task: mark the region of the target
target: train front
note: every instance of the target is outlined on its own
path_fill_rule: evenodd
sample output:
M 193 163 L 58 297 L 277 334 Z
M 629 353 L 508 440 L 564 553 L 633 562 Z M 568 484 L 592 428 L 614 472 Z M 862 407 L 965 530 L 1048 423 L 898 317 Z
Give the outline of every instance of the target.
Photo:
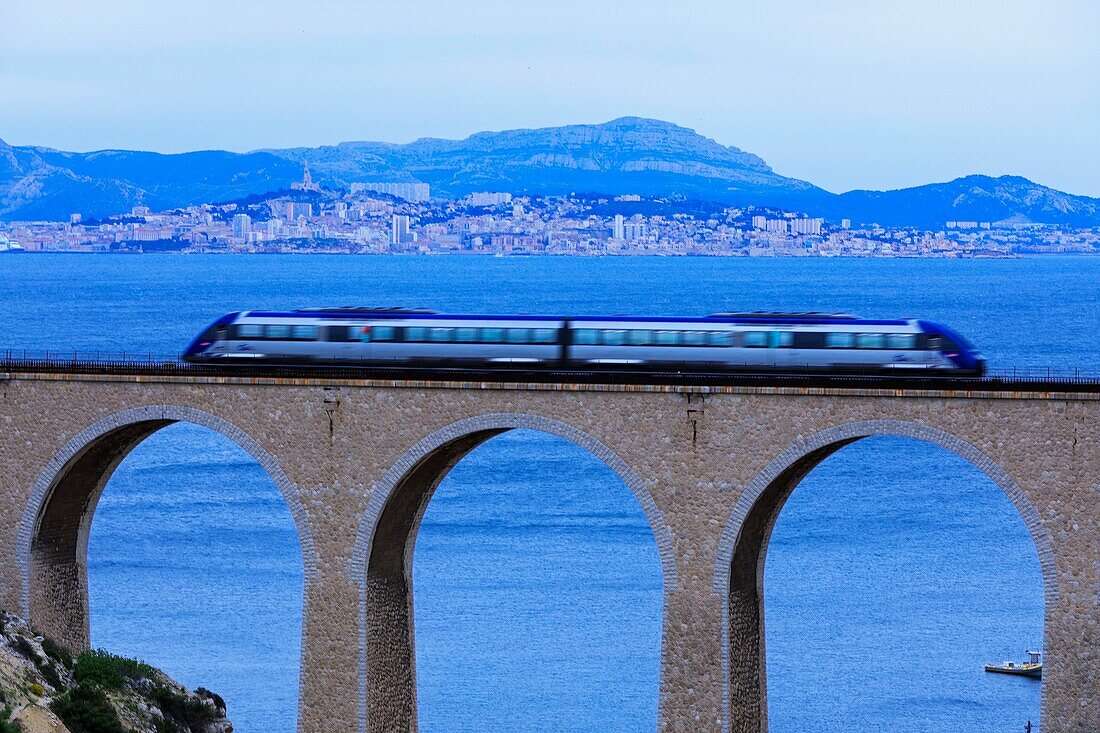
M 227 338 L 229 326 L 236 321 L 238 313 L 230 313 L 221 317 L 206 328 L 193 340 L 181 355 L 182 360 L 189 363 L 204 363 L 212 360 L 211 350 L 217 343 Z
M 986 358 L 972 343 L 956 331 L 942 324 L 926 321 L 919 321 L 920 328 L 927 336 L 930 348 L 935 348 L 943 358 L 949 362 L 953 370 L 966 375 L 981 376 L 986 372 Z

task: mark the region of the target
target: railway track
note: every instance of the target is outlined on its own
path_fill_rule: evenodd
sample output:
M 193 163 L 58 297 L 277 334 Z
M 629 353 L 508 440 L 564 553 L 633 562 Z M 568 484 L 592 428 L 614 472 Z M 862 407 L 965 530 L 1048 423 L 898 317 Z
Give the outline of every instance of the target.
M 84 355 L 29 357 L 0 353 L 0 375 L 45 373 L 83 375 L 111 375 L 161 377 L 221 377 L 409 381 L 688 386 L 693 387 L 764 387 L 913 390 L 924 391 L 1100 392 L 1100 374 L 1088 374 L 1075 370 L 1036 369 L 996 371 L 981 377 L 848 372 L 834 375 L 809 371 L 763 372 L 721 371 L 683 371 L 599 368 L 588 369 L 512 367 L 490 368 L 464 367 L 364 367 L 335 364 L 300 364 L 194 365 L 169 357 L 119 355 L 106 357 Z

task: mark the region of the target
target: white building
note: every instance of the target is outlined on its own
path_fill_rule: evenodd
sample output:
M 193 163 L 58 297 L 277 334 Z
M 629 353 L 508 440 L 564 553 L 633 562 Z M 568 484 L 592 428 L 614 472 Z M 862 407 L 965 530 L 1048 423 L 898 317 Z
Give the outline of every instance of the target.
M 614 216 L 613 235 L 613 239 L 620 240 L 625 240 L 624 227 L 624 215 L 618 214 Z
M 232 220 L 232 237 L 240 239 L 247 239 L 252 230 L 251 226 L 252 222 L 251 217 L 246 214 L 235 214 Z
M 292 224 L 296 222 L 298 218 L 303 217 L 308 218 L 313 216 L 312 203 L 290 202 L 285 202 L 285 220 Z
M 352 194 L 371 192 L 387 194 L 412 202 L 424 202 L 430 199 L 430 187 L 427 183 L 379 182 L 359 182 L 351 184 L 350 189 Z
M 398 245 L 408 243 L 415 241 L 410 230 L 411 224 L 411 220 L 409 216 L 405 215 L 393 215 L 391 226 L 391 244 Z
M 820 218 L 800 218 L 790 220 L 790 230 L 792 234 L 813 235 L 820 235 L 824 219 Z
M 513 197 L 511 193 L 501 192 L 477 192 L 469 195 L 467 198 L 470 206 L 485 207 L 496 206 L 511 203 Z

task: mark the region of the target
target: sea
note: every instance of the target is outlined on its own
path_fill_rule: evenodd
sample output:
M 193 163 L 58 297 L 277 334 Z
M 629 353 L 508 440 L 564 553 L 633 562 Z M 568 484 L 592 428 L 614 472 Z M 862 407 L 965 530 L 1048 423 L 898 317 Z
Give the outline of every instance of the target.
M 973 339 L 995 369 L 1075 369 L 1100 364 L 1096 311 L 1100 258 L 1046 257 L 1016 260 L 609 258 L 418 256 L 29 255 L 0 257 L 0 349 L 23 353 L 177 354 L 200 329 L 226 311 L 331 305 L 408 306 L 455 312 L 694 315 L 718 311 L 779 310 L 849 312 L 871 317 L 918 317 L 945 322 Z M 1042 587 L 1036 550 L 1019 515 L 998 488 L 968 462 L 941 448 L 903 438 L 877 437 L 845 447 L 808 475 L 783 510 L 772 538 L 765 568 L 768 717 L 772 733 L 851 731 L 1023 732 L 1029 720 L 1038 731 L 1040 681 L 985 674 L 983 664 L 1021 658 L 1043 641 Z M 518 430 L 490 440 L 457 464 L 431 500 L 415 547 L 414 572 L 419 730 L 429 733 L 480 731 L 655 731 L 657 719 L 662 582 L 656 545 L 637 501 L 607 466 L 579 447 L 545 434 Z M 295 730 L 303 576 L 295 525 L 268 475 L 234 443 L 201 427 L 179 423 L 154 434 L 128 456 L 110 479 L 93 519 L 88 547 L 92 644 L 160 666 L 184 684 L 221 693 L 238 733 L 289 733 Z

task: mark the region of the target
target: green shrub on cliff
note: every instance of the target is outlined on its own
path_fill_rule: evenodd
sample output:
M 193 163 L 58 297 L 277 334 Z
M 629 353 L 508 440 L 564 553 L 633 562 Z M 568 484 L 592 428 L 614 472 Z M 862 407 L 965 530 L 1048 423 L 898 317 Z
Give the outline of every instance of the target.
M 149 665 L 139 661 L 115 655 L 101 649 L 82 652 L 75 661 L 74 678 L 78 684 L 95 686 L 105 690 L 116 691 L 121 689 L 126 681 L 134 681 L 145 678 L 150 679 L 155 676 L 155 670 Z
M 79 684 L 66 694 L 54 700 L 50 706 L 51 711 L 59 717 L 71 733 L 126 733 L 115 711 L 110 704 L 102 689 L 88 684 Z
M 5 707 L 0 712 L 0 733 L 22 733 L 22 729 L 15 723 L 13 723 L 9 720 L 12 710 L 10 707 Z
M 21 728 L 9 720 L 12 713 L 12 708 L 5 705 L 0 711 L 0 733 L 22 733 Z M 7 703 L 7 696 L 4 690 L 0 688 L 0 704 Z
M 72 654 L 65 648 L 48 638 L 43 638 L 41 645 L 44 652 L 48 657 L 68 668 L 72 668 L 74 662 Z
M 90 650 L 81 653 L 75 660 L 73 676 L 77 684 L 65 694 L 57 698 L 51 705 L 51 710 L 62 720 L 72 733 L 126 733 L 117 715 L 105 692 L 121 690 L 126 682 L 154 676 L 154 669 L 145 663 L 111 654 L 103 650 Z M 66 654 L 56 646 L 46 654 L 63 658 Z
M 157 733 L 179 733 L 180 731 L 201 730 L 209 723 L 214 722 L 221 717 L 221 712 L 202 702 L 202 697 L 194 696 L 184 696 L 165 686 L 157 686 L 149 695 L 151 702 L 159 708 L 164 716 L 164 720 L 158 723 Z M 217 703 L 220 698 L 210 697 Z M 221 708 L 224 712 L 224 702 Z

